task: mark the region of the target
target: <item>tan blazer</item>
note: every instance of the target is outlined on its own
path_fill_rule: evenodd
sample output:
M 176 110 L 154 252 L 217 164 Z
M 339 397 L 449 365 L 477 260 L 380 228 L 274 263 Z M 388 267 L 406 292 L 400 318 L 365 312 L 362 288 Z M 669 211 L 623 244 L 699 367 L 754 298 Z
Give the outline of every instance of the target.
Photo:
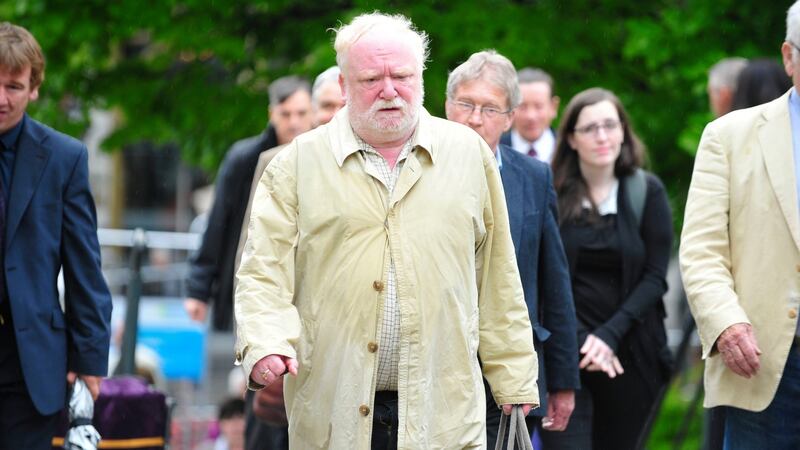
M 731 113 L 709 124 L 704 131 L 698 150 L 686 208 L 680 253 L 682 274 L 691 309 L 696 320 L 706 361 L 705 380 L 705 406 L 729 405 L 752 411 L 761 411 L 769 405 L 775 395 L 796 330 L 798 305 L 800 301 L 800 223 L 787 92 L 780 98 L 764 105 Z M 748 380 L 735 374 L 725 366 L 715 347 L 716 340 L 724 329 L 739 322 L 751 323 L 762 354 L 760 372 Z

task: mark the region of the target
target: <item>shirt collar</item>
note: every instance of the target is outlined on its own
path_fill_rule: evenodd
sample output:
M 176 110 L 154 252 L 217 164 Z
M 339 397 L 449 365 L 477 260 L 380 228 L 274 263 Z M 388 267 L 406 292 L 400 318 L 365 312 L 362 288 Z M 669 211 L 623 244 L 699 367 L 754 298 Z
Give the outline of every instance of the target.
M 15 151 L 17 144 L 19 136 L 26 120 L 27 114 L 23 114 L 22 119 L 13 127 L 2 134 L 0 134 L 0 141 L 3 145 L 5 149 Z
M 334 154 L 337 164 L 341 167 L 347 157 L 361 150 L 358 140 L 350 124 L 348 113 L 348 107 L 346 106 L 339 110 L 329 124 L 327 125 L 330 138 L 331 149 Z M 412 148 L 418 148 L 427 152 L 434 164 L 436 157 L 436 152 L 431 144 L 433 141 L 433 132 L 431 125 L 431 116 L 424 107 L 420 107 L 418 122 L 416 128 L 410 139 L 412 143 Z
M 793 86 L 789 95 L 789 106 L 793 113 L 800 115 L 800 98 L 795 88 Z
M 619 186 L 619 179 L 615 179 L 605 199 L 597 205 L 597 208 L 599 215 L 603 216 L 611 214 L 618 214 L 618 199 L 617 201 Z M 588 198 L 584 198 L 582 201 L 582 207 L 586 209 L 591 209 L 592 205 Z
M 498 169 L 502 169 L 503 163 L 500 145 L 498 143 L 498 145 L 495 152 L 495 156 L 497 161 L 498 167 Z

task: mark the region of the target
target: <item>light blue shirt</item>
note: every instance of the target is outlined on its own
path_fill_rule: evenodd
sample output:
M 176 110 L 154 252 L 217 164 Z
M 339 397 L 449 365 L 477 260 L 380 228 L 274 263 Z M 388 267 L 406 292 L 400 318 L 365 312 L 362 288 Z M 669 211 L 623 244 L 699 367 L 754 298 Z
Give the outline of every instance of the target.
M 793 88 L 789 96 L 789 108 L 791 128 L 793 152 L 796 181 L 796 188 L 798 201 L 800 204 L 800 98 L 799 98 L 795 88 Z M 796 332 L 796 336 L 800 336 L 800 321 L 798 321 Z
M 499 145 L 498 144 L 497 150 L 496 148 L 495 154 L 498 165 L 498 169 L 502 169 L 502 164 L 503 166 L 501 153 Z
M 798 196 L 797 198 L 800 199 L 800 98 L 793 87 L 789 97 L 789 110 L 790 116 L 793 151 L 796 180 L 796 189 Z

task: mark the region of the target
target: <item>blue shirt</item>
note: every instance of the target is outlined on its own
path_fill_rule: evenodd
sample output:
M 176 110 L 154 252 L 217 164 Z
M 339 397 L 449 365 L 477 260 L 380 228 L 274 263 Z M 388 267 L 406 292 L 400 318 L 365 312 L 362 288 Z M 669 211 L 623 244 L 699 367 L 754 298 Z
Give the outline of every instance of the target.
M 799 99 L 795 88 L 793 88 L 789 96 L 789 108 L 791 128 L 794 164 L 796 180 L 796 188 L 799 204 L 800 202 L 800 97 Z M 800 321 L 798 321 L 796 332 L 796 336 L 800 336 Z
M 498 169 L 502 169 L 502 165 L 503 165 L 502 161 L 501 150 L 499 144 L 498 147 L 496 149 L 495 154 L 498 165 Z
M 24 114 L 21 120 L 13 127 L 4 133 L 0 134 L 0 169 L 0 183 L 2 183 L 3 192 L 5 196 L 5 203 L 7 208 L 9 200 L 10 189 L 16 154 L 18 146 L 19 136 L 24 126 L 27 119 L 27 114 Z

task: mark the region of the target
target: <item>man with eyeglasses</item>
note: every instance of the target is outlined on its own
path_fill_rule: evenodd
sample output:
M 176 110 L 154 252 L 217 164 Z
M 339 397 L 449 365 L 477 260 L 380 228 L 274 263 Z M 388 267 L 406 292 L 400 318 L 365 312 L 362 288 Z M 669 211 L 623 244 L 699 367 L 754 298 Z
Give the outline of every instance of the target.
M 800 4 L 799 0 L 788 9 L 786 37 L 781 49 L 784 66 L 795 86 L 773 102 L 723 115 L 706 127 L 698 149 L 686 207 L 680 253 L 682 275 L 703 348 L 705 363 L 705 407 L 726 406 L 724 449 L 800 449 L 800 435 L 796 427 L 800 421 L 800 330 L 797 325 L 800 302 L 800 149 L 800 52 L 795 44 L 800 42 Z
M 577 354 L 576 321 L 567 264 L 557 223 L 556 200 L 549 167 L 545 163 L 527 157 L 500 143 L 501 134 L 510 127 L 521 96 L 514 65 L 504 56 L 490 50 L 476 53 L 450 73 L 447 84 L 446 114 L 448 119 L 464 124 L 478 132 L 494 153 L 499 167 L 509 212 L 509 221 L 530 319 L 534 332 L 533 340 L 539 360 L 539 392 L 541 407 L 533 410 L 529 425 L 555 431 L 565 430 L 574 406 L 574 390 L 580 386 Z M 500 415 L 487 383 L 487 431 L 488 447 L 493 448 L 496 442 Z

